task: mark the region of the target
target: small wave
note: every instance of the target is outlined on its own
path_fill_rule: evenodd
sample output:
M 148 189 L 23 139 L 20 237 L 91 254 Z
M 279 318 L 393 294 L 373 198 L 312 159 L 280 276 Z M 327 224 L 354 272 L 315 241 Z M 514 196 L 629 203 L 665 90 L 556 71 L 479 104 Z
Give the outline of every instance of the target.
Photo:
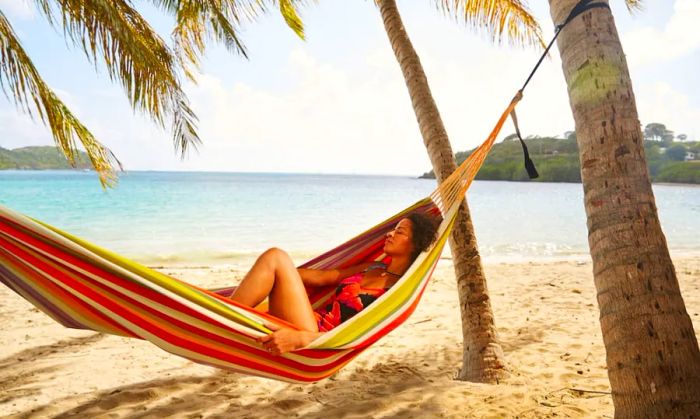
M 505 244 L 499 244 L 488 246 L 480 246 L 483 255 L 494 256 L 514 256 L 518 255 L 527 256 L 547 256 L 545 257 L 575 255 L 588 252 L 588 248 L 581 246 L 574 246 L 566 244 L 549 242 L 516 242 Z
M 140 263 L 154 267 L 172 266 L 187 267 L 209 267 L 213 265 L 220 265 L 251 266 L 257 258 L 264 250 L 229 251 L 231 250 L 206 251 L 194 251 L 178 253 L 145 253 L 129 254 L 130 258 Z M 309 251 L 290 251 L 289 254 L 297 265 L 309 260 L 324 252 L 322 251 L 315 252 Z

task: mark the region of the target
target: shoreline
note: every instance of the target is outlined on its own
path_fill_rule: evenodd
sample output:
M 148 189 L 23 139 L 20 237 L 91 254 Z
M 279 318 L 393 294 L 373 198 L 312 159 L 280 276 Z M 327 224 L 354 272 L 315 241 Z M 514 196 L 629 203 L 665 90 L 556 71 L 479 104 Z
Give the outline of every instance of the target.
M 152 269 L 178 269 L 187 270 L 224 268 L 225 269 L 247 270 L 255 261 L 257 254 L 241 255 L 227 262 L 220 259 L 206 261 L 200 260 L 164 261 L 157 261 L 133 257 L 134 261 Z M 583 264 L 592 262 L 590 255 L 586 253 L 574 253 L 567 255 L 529 257 L 517 255 L 482 256 L 482 262 L 483 266 L 514 265 L 541 264 L 569 262 Z M 671 260 L 700 258 L 700 249 L 679 249 L 670 251 Z M 440 257 L 440 263 L 452 263 L 452 258 L 449 249 L 445 249 Z M 314 257 L 307 255 L 307 259 L 298 258 L 292 255 L 295 262 L 298 266 Z
M 507 179 L 476 179 L 475 177 L 474 182 L 501 182 L 524 183 L 547 184 L 583 184 L 579 181 L 535 181 L 528 179 L 519 180 Z M 653 185 L 672 186 L 681 186 L 700 187 L 700 183 L 670 182 L 656 182 L 652 181 L 651 184 Z M 435 177 L 426 177 L 420 176 L 416 179 L 427 180 L 435 180 Z
M 127 176 L 131 173 L 168 173 L 217 174 L 250 175 L 279 175 L 302 176 L 331 176 L 342 177 L 385 177 L 408 178 L 422 181 L 425 180 L 435 181 L 435 177 L 425 177 L 424 175 L 406 174 L 378 173 L 328 173 L 306 172 L 251 172 L 229 171 L 173 170 L 153 170 L 141 169 L 139 170 L 127 170 L 120 172 L 120 176 Z M 0 168 L 0 172 L 56 172 L 95 173 L 92 168 L 78 169 L 65 168 L 55 169 L 50 168 L 44 169 L 32 168 L 28 169 L 16 168 Z M 581 182 L 561 181 L 541 181 L 502 179 L 474 179 L 475 182 L 502 182 L 525 183 L 552 184 L 581 184 Z M 670 182 L 652 182 L 652 185 L 700 187 L 700 183 Z
M 674 186 L 679 186 L 696 187 L 700 187 L 700 184 L 690 183 L 681 183 L 661 182 L 652 182 L 652 185 Z

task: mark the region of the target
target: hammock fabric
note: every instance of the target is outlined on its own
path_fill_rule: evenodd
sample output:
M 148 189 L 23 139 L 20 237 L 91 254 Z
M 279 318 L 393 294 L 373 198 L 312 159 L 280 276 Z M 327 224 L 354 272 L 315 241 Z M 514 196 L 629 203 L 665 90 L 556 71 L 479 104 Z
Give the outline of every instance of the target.
M 500 129 L 520 98 L 519 93 L 503 113 L 489 136 L 449 178 L 442 182 L 431 195 L 345 243 L 306 263 L 301 267 L 319 269 L 342 268 L 366 261 L 383 260 L 382 247 L 386 233 L 410 212 L 422 212 L 441 219 L 436 244 L 427 252 L 422 253 L 398 282 L 378 299 L 351 319 L 319 337 L 304 348 L 277 356 L 269 354 L 254 339 L 271 332 L 263 323 L 269 323 L 299 329 L 293 325 L 258 310 L 235 303 L 225 297 L 231 290 L 207 290 L 157 272 L 43 223 L 0 206 L 0 280 L 14 291 L 64 326 L 148 340 L 164 350 L 199 363 L 244 373 L 293 382 L 313 382 L 330 376 L 379 339 L 404 322 L 416 308 L 447 240 L 457 212 L 468 188 L 491 148 Z M 333 291 L 333 286 L 307 290 L 313 306 L 318 308 Z

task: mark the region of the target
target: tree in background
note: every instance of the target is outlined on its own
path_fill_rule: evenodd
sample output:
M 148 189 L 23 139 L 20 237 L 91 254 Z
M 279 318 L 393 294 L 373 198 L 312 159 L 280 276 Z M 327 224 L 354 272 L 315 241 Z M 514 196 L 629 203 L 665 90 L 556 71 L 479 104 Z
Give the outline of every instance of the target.
M 593 271 L 600 311 L 600 321 L 607 357 L 607 365 L 616 417 L 635 418 L 695 417 L 700 411 L 700 353 L 693 326 L 682 299 L 676 274 L 659 220 L 645 159 L 644 143 L 626 60 L 610 8 L 599 7 L 584 12 L 563 29 L 557 41 L 576 128 Z M 578 0 L 549 0 L 552 19 L 557 25 L 566 18 Z M 660 124 L 649 124 L 644 133 L 663 138 Z M 627 0 L 631 7 L 638 1 Z M 595 0 L 606 5 L 608 0 Z
M 644 138 L 645 140 L 662 142 L 664 145 L 668 145 L 672 142 L 675 137 L 673 131 L 668 130 L 664 124 L 658 123 L 650 123 L 645 126 L 644 131 Z
M 518 140 L 518 136 L 516 133 L 512 133 L 503 138 L 502 142 L 513 142 L 517 140 Z
M 146 113 L 158 124 L 172 128 L 175 150 L 184 156 L 188 148 L 200 142 L 196 127 L 197 119 L 182 88 L 180 69 L 193 80 L 192 68 L 196 68 L 199 56 L 204 52 L 206 39 L 213 39 L 221 42 L 232 51 L 245 55 L 245 49 L 238 36 L 238 28 L 242 22 L 249 20 L 273 6 L 279 8 L 286 22 L 299 36 L 303 36 L 303 27 L 290 0 L 268 1 L 240 0 L 197 1 L 193 0 L 151 0 L 151 2 L 177 18 L 173 32 L 174 50 L 169 47 L 132 5 L 130 0 L 34 0 L 37 9 L 54 26 L 60 28 L 69 42 L 83 50 L 90 62 L 102 61 L 111 79 L 120 82 L 133 108 Z M 71 164 L 75 164 L 78 142 L 84 147 L 104 186 L 116 181 L 115 168 L 122 166 L 113 153 L 90 132 L 60 99 L 42 78 L 4 14 L 0 11 L 0 86 L 7 96 L 23 111 L 38 118 L 48 126 L 57 145 Z
M 686 153 L 686 149 L 682 144 L 677 144 L 672 146 L 667 149 L 665 154 L 667 155 L 669 159 L 676 161 L 684 161 Z
M 566 131 L 564 134 L 564 138 L 570 141 L 576 141 L 576 132 L 575 130 L 573 131 Z
M 463 344 L 463 364 L 458 379 L 482 382 L 496 382 L 507 374 L 502 350 L 497 334 L 486 282 L 467 203 L 465 198 L 459 210 L 449 242 L 452 253 L 458 288 L 462 320 Z M 434 100 L 421 63 L 403 25 L 395 0 L 377 0 L 384 26 L 396 58 L 401 68 L 423 140 L 439 184 L 456 169 L 455 158 L 445 128 Z M 519 0 L 471 1 L 454 0 L 437 2 L 447 14 L 473 25 L 488 29 L 495 39 L 504 36 L 518 43 L 540 44 L 539 27 L 524 5 Z

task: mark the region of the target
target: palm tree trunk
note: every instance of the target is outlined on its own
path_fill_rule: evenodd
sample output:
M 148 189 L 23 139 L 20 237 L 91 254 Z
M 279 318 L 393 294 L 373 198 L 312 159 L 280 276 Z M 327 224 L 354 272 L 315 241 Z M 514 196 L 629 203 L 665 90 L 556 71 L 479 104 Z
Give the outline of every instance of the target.
M 600 321 L 607 354 L 607 364 L 616 417 L 696 417 L 700 411 L 700 354 L 696 337 L 681 295 L 676 275 L 659 221 L 646 163 L 642 135 L 626 61 L 611 12 L 605 8 L 595 8 L 584 13 L 569 24 L 560 34 L 558 43 L 576 127 L 593 270 L 600 312 Z M 550 12 L 555 23 L 563 21 L 578 0 L 550 0 Z
M 462 319 L 463 341 L 463 365 L 457 379 L 480 382 L 495 382 L 507 375 L 503 354 L 497 334 L 485 277 L 467 204 L 465 199 L 460 208 L 449 242 L 452 253 L 458 288 Z M 456 164 L 447 134 L 432 95 L 420 61 L 406 32 L 394 0 L 377 0 L 388 37 L 405 79 L 422 136 L 438 181 L 441 182 L 456 169 Z

